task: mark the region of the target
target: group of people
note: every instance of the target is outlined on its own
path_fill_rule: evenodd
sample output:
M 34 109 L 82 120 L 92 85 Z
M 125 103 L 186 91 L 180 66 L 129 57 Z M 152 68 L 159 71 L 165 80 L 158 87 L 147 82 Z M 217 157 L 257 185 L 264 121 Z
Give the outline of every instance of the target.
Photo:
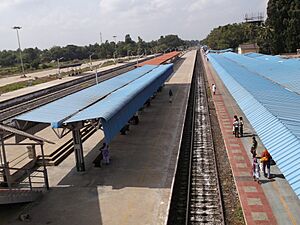
M 265 178 L 266 176 L 269 180 L 271 177 L 270 170 L 271 162 L 272 158 L 270 154 L 266 149 L 262 152 L 261 156 L 257 156 L 257 145 L 258 145 L 256 140 L 255 137 L 252 137 L 252 144 L 250 152 L 251 152 L 253 160 L 252 169 L 253 179 L 259 183 L 261 183 L 260 180 L 260 174 L 261 168 L 264 175 Z
M 241 117 L 237 118 L 239 117 L 236 115 L 234 115 L 233 124 L 233 130 L 232 130 L 234 135 L 236 136 L 234 137 L 243 137 L 244 135 L 244 125 L 243 118 Z

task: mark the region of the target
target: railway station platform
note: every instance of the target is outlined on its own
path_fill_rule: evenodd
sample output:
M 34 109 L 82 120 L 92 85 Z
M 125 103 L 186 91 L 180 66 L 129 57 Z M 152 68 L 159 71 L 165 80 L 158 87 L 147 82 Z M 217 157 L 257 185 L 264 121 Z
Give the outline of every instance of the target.
M 172 191 L 172 186 L 176 168 L 178 154 L 185 116 L 196 55 L 196 51 L 191 51 L 182 56 L 174 67 L 174 72 L 163 88 L 151 102 L 150 106 L 144 109 L 139 115 L 140 121 L 138 125 L 131 125 L 128 135 L 118 135 L 110 144 L 111 163 L 100 168 L 94 167 L 93 162 L 99 153 L 99 149 L 104 138 L 103 133 L 100 129 L 88 139 L 83 145 L 86 168 L 85 172 L 78 173 L 75 166 L 75 158 L 72 154 L 57 167 L 48 167 L 48 172 L 51 190 L 38 201 L 27 206 L 19 211 L 30 215 L 31 221 L 25 223 L 35 225 L 48 224 L 62 225 L 67 224 L 79 225 L 83 224 L 96 225 L 102 224 L 109 225 L 121 224 L 125 225 L 154 224 L 166 224 Z M 58 141 L 49 128 L 37 133 L 38 136 L 46 137 L 51 141 Z M 17 216 L 10 216 L 6 224 L 20 225 L 24 223 L 17 220 Z M 169 103 L 168 93 L 171 88 L 173 93 L 173 102 Z M 50 152 L 53 147 L 45 145 L 45 152 Z
M 243 211 L 244 217 L 247 225 L 258 224 L 266 224 L 293 225 L 300 224 L 300 201 L 276 165 L 271 166 L 272 179 L 261 177 L 261 185 L 252 180 L 252 161 L 250 153 L 250 148 L 252 144 L 252 136 L 256 134 L 249 122 L 237 104 L 210 63 L 202 56 L 207 77 L 210 87 L 215 83 L 217 88 L 216 95 L 212 96 L 218 117 L 219 122 L 234 178 Z M 244 118 L 244 129 L 245 137 L 241 138 L 235 138 L 232 134 L 232 122 L 234 114 Z M 265 148 L 257 136 L 258 146 L 258 155 L 260 155 Z

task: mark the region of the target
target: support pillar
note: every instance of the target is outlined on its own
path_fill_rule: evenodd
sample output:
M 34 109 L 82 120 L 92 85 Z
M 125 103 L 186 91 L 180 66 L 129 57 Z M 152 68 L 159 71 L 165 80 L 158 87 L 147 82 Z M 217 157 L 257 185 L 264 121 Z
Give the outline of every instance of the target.
M 4 183 L 5 181 L 10 190 L 11 188 L 10 174 L 9 167 L 9 163 L 7 161 L 5 149 L 4 140 L 4 134 L 2 133 L 0 134 L 1 144 L 1 152 L 0 156 L 1 158 L 0 162 L 2 163 L 3 171 L 3 175 Z
M 76 167 L 78 172 L 80 172 L 85 171 L 84 158 L 83 153 L 83 149 L 81 137 L 80 126 L 76 126 L 76 127 L 72 129 L 73 139 L 74 147 L 76 162 Z
M 40 146 L 41 147 L 42 159 L 43 164 L 44 178 L 45 185 L 47 190 L 48 190 L 50 189 L 48 177 L 47 170 L 45 162 L 45 156 L 44 152 L 43 145 L 42 143 Z

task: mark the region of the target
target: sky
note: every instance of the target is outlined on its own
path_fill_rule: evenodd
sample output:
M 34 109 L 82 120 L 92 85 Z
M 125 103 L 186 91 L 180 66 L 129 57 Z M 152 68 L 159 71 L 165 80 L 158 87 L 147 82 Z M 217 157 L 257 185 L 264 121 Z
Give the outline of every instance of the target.
M 14 26 L 21 26 L 20 34 L 21 48 L 37 47 L 41 49 L 50 48 L 54 46 L 64 46 L 70 44 L 81 45 L 87 45 L 100 42 L 100 31 L 102 34 L 102 41 L 106 40 L 113 41 L 113 36 L 116 36 L 117 41 L 124 40 L 125 34 L 130 34 L 135 41 L 139 35 L 145 41 L 157 40 L 162 35 L 175 34 L 185 40 L 201 40 L 206 37 L 213 28 L 230 23 L 242 22 L 246 13 L 255 13 L 262 12 L 266 14 L 267 0 L 85 0 L 0 0 L 0 50 L 6 49 L 10 49 L 14 50 L 18 48 L 16 31 L 11 28 Z

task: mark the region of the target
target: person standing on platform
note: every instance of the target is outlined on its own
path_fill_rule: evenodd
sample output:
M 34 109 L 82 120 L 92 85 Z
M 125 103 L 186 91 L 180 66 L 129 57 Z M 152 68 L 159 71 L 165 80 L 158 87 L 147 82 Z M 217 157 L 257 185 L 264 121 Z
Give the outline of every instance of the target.
M 136 126 L 139 122 L 139 115 L 138 111 L 137 111 L 134 116 L 134 121 Z
M 214 84 L 212 84 L 212 88 L 213 94 L 214 96 L 216 92 L 216 85 Z
M 258 145 L 256 140 L 255 137 L 252 137 L 252 144 L 250 152 L 251 152 L 253 158 L 256 157 L 257 154 L 256 151 Z
M 173 94 L 171 88 L 169 91 L 169 103 L 172 103 Z
M 262 159 L 260 159 L 263 165 L 263 170 L 264 176 L 268 178 L 269 179 L 271 178 L 270 169 L 271 164 L 271 160 L 272 158 L 270 154 L 267 150 L 266 148 L 262 153 L 261 158 Z M 267 174 L 266 171 L 266 166 L 267 168 Z
M 235 133 L 235 128 L 234 124 L 238 119 L 239 118 L 235 115 L 234 114 L 233 124 L 233 128 L 232 131 L 234 135 Z
M 239 119 L 239 133 L 240 137 L 243 137 L 243 125 L 244 127 L 243 119 L 241 116 Z
M 102 167 L 103 154 L 102 150 L 103 146 L 99 149 L 100 153 L 93 162 L 95 167 Z
M 103 144 L 103 145 L 100 150 L 101 150 L 102 154 L 103 154 L 103 158 L 106 165 L 108 165 L 110 163 L 109 148 L 108 144 L 104 143 Z
M 253 159 L 252 169 L 253 177 L 254 181 L 258 181 L 256 182 L 260 183 L 260 164 L 257 158 L 255 156 Z
M 239 135 L 239 121 L 237 117 L 233 124 L 234 128 L 234 133 L 235 137 L 237 137 L 238 139 Z

